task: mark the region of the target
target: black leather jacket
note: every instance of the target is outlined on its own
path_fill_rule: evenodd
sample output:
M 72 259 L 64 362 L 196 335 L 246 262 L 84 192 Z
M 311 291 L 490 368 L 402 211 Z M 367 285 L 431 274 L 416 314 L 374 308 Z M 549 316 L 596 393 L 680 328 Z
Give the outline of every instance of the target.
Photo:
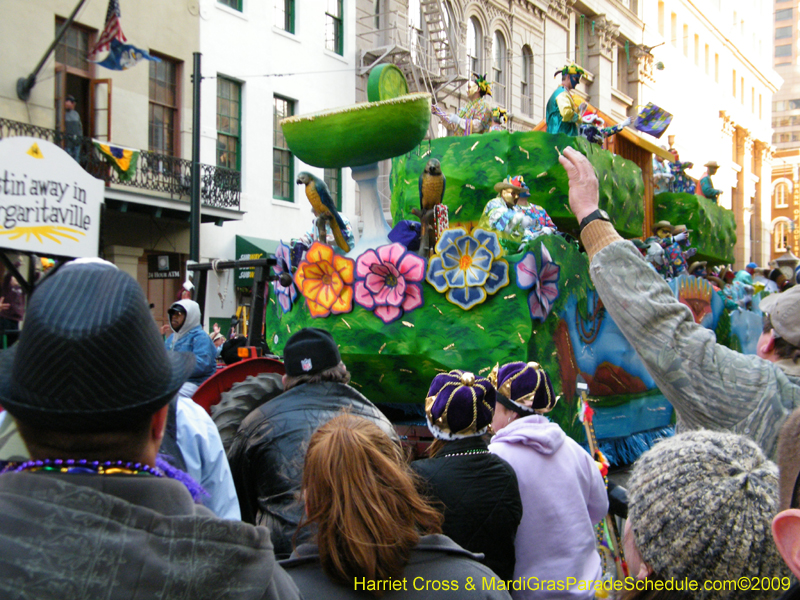
M 267 402 L 249 414 L 238 429 L 228 456 L 240 504 L 243 521 L 269 527 L 277 556 L 288 556 L 292 551 L 292 539 L 303 514 L 304 506 L 300 493 L 306 449 L 311 436 L 317 428 L 334 417 L 345 407 L 353 415 L 364 417 L 372 421 L 399 443 L 399 439 L 392 425 L 374 404 L 350 386 L 338 383 L 325 382 L 300 385 Z M 297 539 L 298 544 L 308 540 L 312 532 L 305 527 Z

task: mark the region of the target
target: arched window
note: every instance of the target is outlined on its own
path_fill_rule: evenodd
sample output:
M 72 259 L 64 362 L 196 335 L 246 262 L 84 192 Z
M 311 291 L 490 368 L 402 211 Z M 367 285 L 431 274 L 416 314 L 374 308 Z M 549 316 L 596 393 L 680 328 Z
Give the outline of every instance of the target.
M 469 70 L 473 73 L 480 73 L 480 69 L 482 56 L 482 32 L 480 24 L 476 17 L 471 17 L 468 22 L 467 39 L 467 54 Z
M 772 236 L 774 251 L 777 252 L 786 252 L 789 248 L 789 224 L 785 221 L 778 221 L 775 225 Z
M 780 182 L 775 185 L 773 195 L 775 208 L 788 208 L 789 186 L 784 182 Z
M 445 0 L 443 4 L 444 9 L 443 16 L 446 26 L 449 30 L 452 24 L 456 22 L 452 6 L 449 0 Z
M 522 46 L 522 61 L 521 84 L 521 107 L 522 113 L 528 116 L 533 116 L 533 54 L 529 45 Z
M 492 48 L 493 59 L 492 62 L 493 97 L 497 105 L 502 106 L 506 105 L 505 96 L 505 87 L 506 59 L 507 53 L 505 40 L 503 34 L 498 30 L 494 32 Z

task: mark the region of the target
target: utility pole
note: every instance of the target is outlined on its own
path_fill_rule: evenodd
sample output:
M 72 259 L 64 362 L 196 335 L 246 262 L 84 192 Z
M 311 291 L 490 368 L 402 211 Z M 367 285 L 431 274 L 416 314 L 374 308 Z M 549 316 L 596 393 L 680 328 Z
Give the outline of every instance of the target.
M 200 136 L 201 132 L 200 119 L 201 63 L 201 53 L 193 52 L 193 74 L 192 78 L 193 86 L 192 131 L 191 195 L 190 200 L 190 260 L 197 262 L 200 257 L 200 224 L 201 220 L 200 207 Z

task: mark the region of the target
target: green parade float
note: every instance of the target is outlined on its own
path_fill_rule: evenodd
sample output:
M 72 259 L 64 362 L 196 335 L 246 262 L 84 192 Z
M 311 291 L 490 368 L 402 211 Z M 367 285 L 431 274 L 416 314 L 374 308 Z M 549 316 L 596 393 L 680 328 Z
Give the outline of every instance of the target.
M 601 207 L 607 211 L 620 234 L 627 238 L 642 237 L 644 214 L 642 171 L 637 165 L 580 138 L 536 132 L 495 132 L 422 141 L 430 121 L 430 95 L 409 93 L 385 72 L 389 91 L 383 97 L 378 85 L 371 86 L 370 102 L 322 113 L 292 117 L 281 122 L 291 152 L 306 163 L 319 168 L 351 167 L 360 189 L 365 229 L 356 247 L 347 254 L 317 241 L 299 264 L 291 265 L 291 248 L 282 244 L 277 271 L 292 271 L 293 285 L 272 284 L 266 309 L 265 336 L 278 355 L 291 334 L 306 326 L 330 330 L 352 375 L 352 385 L 387 412 L 397 422 L 424 422 L 424 399 L 433 376 L 456 368 L 486 375 L 495 364 L 521 360 L 539 362 L 550 375 L 560 402 L 549 415 L 573 438 L 585 443 L 585 431 L 577 416 L 579 401 L 575 386 L 580 376 L 587 382 L 600 445 L 613 464 L 630 462 L 656 438 L 669 434 L 673 410 L 602 307 L 589 276 L 587 257 L 571 235 L 543 235 L 526 242 L 480 227 L 484 206 L 495 197 L 494 184 L 521 174 L 531 193 L 530 202 L 544 208 L 562 233 L 576 235 L 577 224 L 569 208 L 567 175 L 557 160 L 561 150 L 570 145 L 588 157 L 598 174 Z M 376 161 L 391 158 L 392 221 L 419 220 L 412 210 L 420 207 L 419 177 L 429 160 L 436 157 L 447 180 L 442 202 L 447 208 L 449 228 L 440 233 L 433 254 L 425 259 L 390 241 L 375 187 Z M 732 262 L 736 228 L 731 212 L 690 194 L 660 194 L 654 201 L 654 218 L 687 225 L 699 258 L 718 265 Z M 707 286 L 677 281 L 675 293 L 688 295 L 699 322 L 720 332 L 722 341 L 739 347 L 717 295 Z

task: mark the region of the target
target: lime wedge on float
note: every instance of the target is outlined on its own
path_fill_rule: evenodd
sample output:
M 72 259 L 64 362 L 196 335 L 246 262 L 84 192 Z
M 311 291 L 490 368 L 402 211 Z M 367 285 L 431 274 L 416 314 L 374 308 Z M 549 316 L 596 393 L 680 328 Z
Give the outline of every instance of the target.
M 409 93 L 408 85 L 405 76 L 399 68 L 393 64 L 385 63 L 374 68 L 370 73 L 368 81 L 367 93 L 368 101 L 373 102 L 387 100 L 400 97 Z
M 361 166 L 402 155 L 415 148 L 423 139 L 429 126 L 431 113 L 431 96 L 427 93 L 413 93 L 396 98 L 377 102 L 361 103 L 342 108 L 285 118 L 280 122 L 287 145 L 294 155 L 308 165 L 323 168 L 337 168 Z

